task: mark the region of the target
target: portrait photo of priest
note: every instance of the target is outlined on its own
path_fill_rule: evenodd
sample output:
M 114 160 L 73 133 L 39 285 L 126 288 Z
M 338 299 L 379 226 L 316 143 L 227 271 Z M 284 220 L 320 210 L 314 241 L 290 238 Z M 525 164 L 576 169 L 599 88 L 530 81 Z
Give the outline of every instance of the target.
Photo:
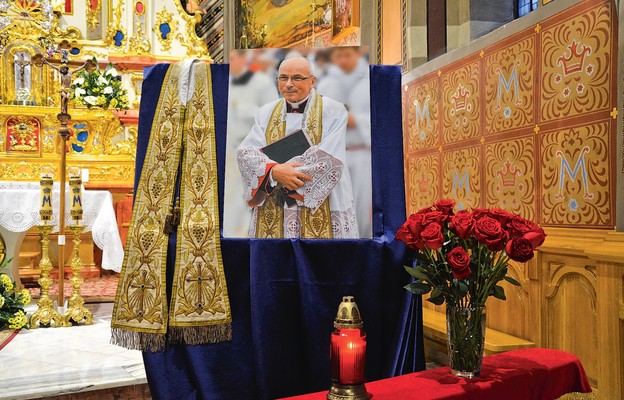
M 275 64 L 274 80 L 280 97 L 259 107 L 247 134 L 237 148 L 235 154 L 240 178 L 239 182 L 226 181 L 226 193 L 229 185 L 241 185 L 242 197 L 246 210 L 240 210 L 240 215 L 248 216 L 248 237 L 265 238 L 353 239 L 362 237 L 359 232 L 353 182 L 348 162 L 348 132 L 357 119 L 350 113 L 348 105 L 320 92 L 316 88 L 320 80 L 327 79 L 332 68 L 341 69 L 335 65 L 317 65 L 315 52 L 287 51 L 275 55 L 284 57 Z M 224 217 L 224 236 L 237 228 Z M 361 170 L 370 182 L 370 156 L 369 166 Z M 234 207 L 225 199 L 225 214 Z M 365 205 L 369 211 L 366 217 L 370 220 L 370 204 Z M 366 62 L 366 79 L 368 83 L 368 70 Z M 319 60 L 328 58 L 326 53 Z M 370 138 L 370 122 L 368 128 Z

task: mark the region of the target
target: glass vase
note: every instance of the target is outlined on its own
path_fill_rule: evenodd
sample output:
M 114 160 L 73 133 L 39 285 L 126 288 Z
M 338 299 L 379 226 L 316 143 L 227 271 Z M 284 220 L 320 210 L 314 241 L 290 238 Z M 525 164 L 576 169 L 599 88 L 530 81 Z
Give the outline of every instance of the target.
M 486 315 L 485 306 L 470 307 L 466 307 L 447 305 L 447 341 L 449 361 L 452 374 L 456 376 L 467 378 L 475 378 L 480 375 L 483 356 L 486 320 Z

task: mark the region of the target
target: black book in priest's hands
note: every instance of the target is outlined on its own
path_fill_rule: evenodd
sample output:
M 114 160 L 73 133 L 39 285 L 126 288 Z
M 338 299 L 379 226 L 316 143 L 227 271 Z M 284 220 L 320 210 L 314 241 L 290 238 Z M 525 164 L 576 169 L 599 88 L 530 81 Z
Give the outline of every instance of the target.
M 268 158 L 280 164 L 284 163 L 299 155 L 303 154 L 311 145 L 305 133 L 301 129 L 287 135 L 283 138 L 272 143 L 260 149 Z M 296 193 L 296 191 L 288 191 L 284 188 L 284 201 L 288 206 L 292 206 L 296 204 L 296 200 L 287 195 Z
M 286 162 L 297 156 L 303 154 L 311 145 L 305 133 L 301 129 L 287 135 L 283 138 L 272 143 L 260 149 L 267 157 L 276 162 L 281 164 Z

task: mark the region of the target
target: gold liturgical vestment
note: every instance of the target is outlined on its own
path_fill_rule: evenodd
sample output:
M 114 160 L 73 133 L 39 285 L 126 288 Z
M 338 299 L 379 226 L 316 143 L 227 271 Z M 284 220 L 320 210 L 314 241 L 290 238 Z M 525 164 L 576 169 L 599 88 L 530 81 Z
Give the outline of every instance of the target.
M 158 351 L 164 349 L 167 343 L 177 343 L 193 345 L 231 340 L 231 314 L 220 248 L 216 150 L 210 66 L 204 63 L 187 60 L 170 66 L 165 78 L 156 109 L 145 159 L 136 193 L 122 271 L 114 306 L 112 324 L 112 342 L 131 349 Z M 171 299 L 166 298 L 166 274 L 168 233 L 177 228 L 176 256 Z M 175 183 L 179 181 L 179 194 Z

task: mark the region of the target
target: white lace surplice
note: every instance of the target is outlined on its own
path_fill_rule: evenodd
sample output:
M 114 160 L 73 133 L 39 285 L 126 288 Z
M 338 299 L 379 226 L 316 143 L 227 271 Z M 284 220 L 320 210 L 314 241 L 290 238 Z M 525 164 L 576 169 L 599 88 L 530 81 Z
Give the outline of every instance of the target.
M 91 231 L 94 243 L 103 251 L 102 264 L 103 268 L 120 272 L 123 260 L 123 248 L 119 234 L 111 193 L 107 191 L 99 191 L 83 190 L 83 218 L 79 224 L 86 226 L 85 231 Z M 24 232 L 41 222 L 39 214 L 40 191 L 38 182 L 0 182 L 0 226 L 12 232 Z M 55 183 L 53 193 L 52 206 L 54 211 L 53 218 L 48 224 L 55 226 L 53 232 L 58 232 L 58 213 L 60 198 L 59 185 Z M 66 225 L 75 224 L 70 215 L 69 189 L 66 193 Z
M 312 176 L 312 180 L 296 191 L 303 197 L 303 201 L 297 200 L 297 205 L 284 208 L 284 238 L 299 238 L 301 232 L 300 207 L 304 206 L 316 211 L 325 199 L 329 196 L 333 234 L 334 238 L 359 238 L 353 202 L 353 193 L 349 172 L 345 165 L 346 151 L 345 134 L 348 115 L 344 105 L 324 96 L 322 118 L 323 127 L 321 143 L 308 149 L 303 155 L 294 158 L 290 161 L 303 163 L 298 169 Z M 274 163 L 259 149 L 267 145 L 265 131 L 272 112 L 278 102 L 272 102 L 259 109 L 253 128 L 238 148 L 237 155 L 242 178 L 244 198 L 248 202 L 252 199 L 254 191 L 265 178 L 267 164 Z M 305 133 L 307 113 L 301 114 L 287 113 L 286 118 L 286 132 L 290 133 L 303 128 Z M 255 238 L 255 224 L 257 209 L 255 207 L 249 235 Z M 310 109 L 309 104 L 306 110 Z

